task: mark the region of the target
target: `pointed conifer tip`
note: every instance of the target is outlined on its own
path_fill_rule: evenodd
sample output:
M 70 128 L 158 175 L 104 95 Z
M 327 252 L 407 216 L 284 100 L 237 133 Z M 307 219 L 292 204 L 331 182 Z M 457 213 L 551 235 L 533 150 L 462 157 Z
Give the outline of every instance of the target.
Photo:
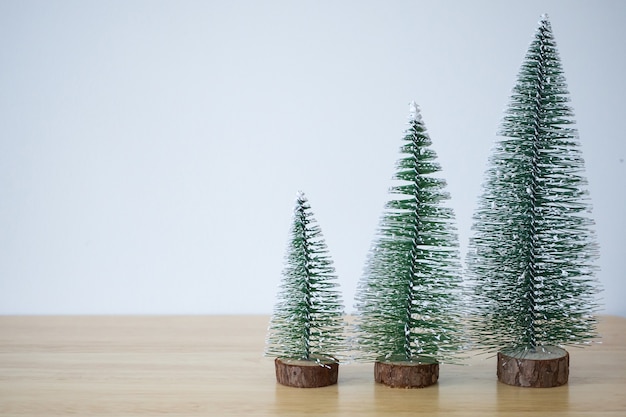
M 299 190 L 298 190 L 296 194 L 296 200 L 302 202 L 307 201 L 307 199 L 303 191 Z
M 549 18 L 547 13 L 545 13 L 540 16 L 539 26 L 543 26 L 544 27 L 549 25 Z
M 409 117 L 409 121 L 413 121 L 420 122 L 422 121 L 420 112 L 419 107 L 415 101 L 412 101 L 410 104 Z

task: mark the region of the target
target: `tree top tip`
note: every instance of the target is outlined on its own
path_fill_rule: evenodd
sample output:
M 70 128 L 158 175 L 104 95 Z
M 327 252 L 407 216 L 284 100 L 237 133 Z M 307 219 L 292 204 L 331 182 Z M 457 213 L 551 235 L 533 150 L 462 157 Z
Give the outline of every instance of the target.
M 298 200 L 302 200 L 306 201 L 307 200 L 304 192 L 300 190 L 298 190 L 296 194 L 296 199 Z
M 412 121 L 421 122 L 422 120 L 420 112 L 419 107 L 415 101 L 411 101 L 410 105 L 409 116 L 409 120 Z

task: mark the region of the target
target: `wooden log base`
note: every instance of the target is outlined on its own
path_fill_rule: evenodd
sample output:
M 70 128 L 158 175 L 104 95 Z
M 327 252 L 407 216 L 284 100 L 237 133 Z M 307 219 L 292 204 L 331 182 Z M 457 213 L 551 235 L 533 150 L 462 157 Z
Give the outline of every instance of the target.
M 509 385 L 524 387 L 549 388 L 563 385 L 568 382 L 569 370 L 569 355 L 566 350 L 553 346 L 542 346 L 532 350 L 513 352 L 498 352 L 497 359 L 497 376 L 499 381 Z
M 286 386 L 302 388 L 314 388 L 327 386 L 336 384 L 338 379 L 338 370 L 339 364 L 334 362 L 325 362 L 321 365 L 315 361 L 296 360 L 276 358 L 275 362 L 276 378 L 278 383 Z
M 394 362 L 376 361 L 374 365 L 374 373 L 375 381 L 394 388 L 423 388 L 437 383 L 439 375 L 439 362 L 414 362 L 404 361 Z

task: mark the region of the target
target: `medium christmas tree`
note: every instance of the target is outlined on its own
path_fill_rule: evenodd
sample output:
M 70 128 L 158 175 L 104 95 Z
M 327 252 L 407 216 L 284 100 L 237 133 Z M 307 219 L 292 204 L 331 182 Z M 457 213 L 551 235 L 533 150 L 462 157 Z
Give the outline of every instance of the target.
M 514 385 L 549 386 L 561 385 L 568 380 L 564 362 L 569 359 L 552 346 L 584 343 L 596 336 L 593 313 L 597 307 L 594 274 L 598 251 L 593 230 L 584 166 L 564 75 L 550 23 L 544 14 L 527 53 L 499 132 L 500 137 L 492 153 L 482 196 L 474 216 L 473 236 L 470 240 L 467 271 L 474 282 L 472 303 L 476 313 L 471 328 L 478 344 L 491 351 L 500 350 L 506 363 L 506 357 L 537 359 L 564 357 L 553 382 L 518 376 L 527 371 L 497 368 L 500 380 Z M 528 372 L 540 375 L 542 364 L 533 362 L 534 370 Z
M 333 264 L 319 226 L 314 218 L 308 201 L 302 192 L 297 197 L 281 287 L 274 313 L 271 319 L 267 341 L 266 355 L 276 357 L 277 380 L 284 385 L 303 387 L 316 387 L 337 383 L 338 362 L 337 355 L 345 348 L 343 307 Z M 300 367 L 300 371 L 296 373 L 290 371 L 294 367 Z
M 392 386 L 417 387 L 429 385 L 437 381 L 439 361 L 455 361 L 462 342 L 460 319 L 461 315 L 459 299 L 460 265 L 454 211 L 444 204 L 449 198 L 444 180 L 435 176 L 441 169 L 416 103 L 412 103 L 409 123 L 400 152 L 403 156 L 398 162 L 394 179 L 400 182 L 389 190 L 394 197 L 387 202 L 373 246 L 357 291 L 356 339 L 361 359 L 374 359 L 376 380 Z M 413 365 L 425 365 L 423 370 Z

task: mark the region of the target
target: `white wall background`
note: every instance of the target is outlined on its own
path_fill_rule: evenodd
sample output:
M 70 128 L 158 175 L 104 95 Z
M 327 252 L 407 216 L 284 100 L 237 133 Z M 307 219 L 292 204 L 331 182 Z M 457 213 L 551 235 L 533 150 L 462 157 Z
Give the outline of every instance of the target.
M 604 287 L 605 313 L 625 315 L 626 145 L 624 126 L 626 87 L 626 2 L 620 1 L 333 1 L 0 1 L 0 314 L 199 313 L 271 313 L 275 301 L 296 191 L 302 189 L 308 196 L 331 251 L 349 312 L 364 261 L 387 195 L 411 100 L 417 100 L 449 183 L 464 251 L 489 152 L 520 66 L 542 12 L 550 15 L 578 122 L 601 250 L 599 279 Z

